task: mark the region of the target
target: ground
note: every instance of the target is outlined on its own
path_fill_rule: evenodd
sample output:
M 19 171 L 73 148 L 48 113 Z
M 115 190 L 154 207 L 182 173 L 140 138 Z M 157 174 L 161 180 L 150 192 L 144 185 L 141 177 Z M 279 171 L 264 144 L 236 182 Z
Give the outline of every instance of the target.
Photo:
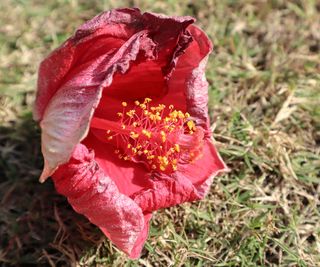
M 181 0 L 157 1 L 149 0 L 111 1 L 60 0 L 54 1 L 2 0 L 0 12 L 0 220 L 0 266 L 282 266 L 320 266 L 320 184 L 320 3 L 316 0 L 285 1 L 277 0 L 220 1 L 210 0 L 187 1 Z M 176 15 L 191 15 L 197 18 L 197 24 L 207 32 L 214 44 L 214 51 L 209 60 L 207 71 L 210 99 L 209 105 L 215 143 L 231 171 L 215 179 L 209 194 L 203 201 L 163 210 L 156 213 L 152 221 L 150 234 L 141 258 L 135 261 L 130 260 L 107 240 L 98 229 L 72 210 L 64 198 L 56 193 L 51 180 L 41 185 L 37 181 L 43 164 L 40 149 L 39 128 L 32 119 L 32 105 L 34 98 L 38 64 L 41 59 L 73 33 L 77 26 L 101 11 L 120 6 L 137 6 L 144 10 Z

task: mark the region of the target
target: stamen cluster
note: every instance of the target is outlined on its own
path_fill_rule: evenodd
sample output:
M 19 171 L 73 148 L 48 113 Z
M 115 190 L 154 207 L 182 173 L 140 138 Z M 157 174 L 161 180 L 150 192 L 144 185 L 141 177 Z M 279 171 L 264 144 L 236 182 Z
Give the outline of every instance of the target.
M 143 102 L 135 101 L 132 109 L 128 109 L 128 102 L 122 102 L 123 111 L 117 113 L 122 130 L 111 129 L 107 131 L 107 136 L 108 140 L 112 140 L 113 138 L 117 138 L 117 148 L 114 150 L 120 159 L 147 163 L 150 169 L 164 172 L 169 172 L 176 171 L 178 162 L 180 155 L 183 151 L 178 142 L 180 134 L 187 134 L 191 135 L 197 130 L 194 121 L 190 118 L 190 114 L 177 110 L 171 104 L 168 108 L 163 104 L 159 104 L 155 106 L 150 106 L 151 98 L 145 98 Z M 120 143 L 125 145 L 119 145 Z

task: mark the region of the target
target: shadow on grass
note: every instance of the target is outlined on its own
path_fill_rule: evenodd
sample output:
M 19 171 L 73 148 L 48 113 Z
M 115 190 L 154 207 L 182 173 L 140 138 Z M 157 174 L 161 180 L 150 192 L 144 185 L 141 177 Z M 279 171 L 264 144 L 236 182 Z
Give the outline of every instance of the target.
M 104 239 L 100 231 L 83 217 L 74 212 L 64 197 L 57 194 L 50 179 L 43 184 L 38 183 L 38 179 L 42 166 L 42 158 L 40 148 L 40 133 L 38 128 L 31 118 L 31 113 L 9 126 L 0 126 L 0 266 L 73 266 L 87 250 L 95 244 L 99 243 Z

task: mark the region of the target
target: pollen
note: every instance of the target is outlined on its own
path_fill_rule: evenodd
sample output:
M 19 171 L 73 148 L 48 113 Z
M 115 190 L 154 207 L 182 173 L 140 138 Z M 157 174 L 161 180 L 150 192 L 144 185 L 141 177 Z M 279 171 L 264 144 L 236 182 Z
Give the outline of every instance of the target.
M 162 130 L 161 132 L 160 130 L 161 139 L 164 144 L 166 140 L 166 133 Z
M 130 137 L 134 139 L 135 139 L 139 137 L 139 134 L 134 132 L 135 131 L 131 131 L 130 133 Z
M 114 151 L 120 159 L 131 161 L 144 163 L 147 168 L 154 172 L 162 172 L 169 173 L 177 171 L 181 160 L 190 162 L 195 158 L 192 155 L 193 147 L 192 143 L 183 145 L 179 144 L 179 137 L 185 135 L 194 135 L 197 131 L 196 125 L 189 113 L 178 110 L 172 105 L 167 106 L 164 104 L 151 105 L 152 100 L 150 97 L 129 102 L 121 102 L 122 112 L 118 112 L 119 121 L 111 123 L 109 129 L 106 129 L 107 134 L 107 138 L 115 147 Z M 181 156 L 185 152 L 188 156 Z
M 180 152 L 180 148 L 179 144 L 175 144 L 174 146 L 174 150 L 179 153 Z
M 191 120 L 187 122 L 187 125 L 189 129 L 190 133 L 192 133 L 196 130 L 195 123 Z
M 128 110 L 130 111 L 126 112 L 126 115 L 131 118 L 134 116 L 135 112 L 135 110 Z
M 146 136 L 146 137 L 150 139 L 152 135 L 153 134 L 149 131 L 144 129 L 142 130 L 142 134 Z

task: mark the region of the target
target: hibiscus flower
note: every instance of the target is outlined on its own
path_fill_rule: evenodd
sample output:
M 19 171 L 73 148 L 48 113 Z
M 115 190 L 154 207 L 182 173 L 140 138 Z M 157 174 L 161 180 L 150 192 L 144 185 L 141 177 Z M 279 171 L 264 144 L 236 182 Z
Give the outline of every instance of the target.
M 148 233 L 150 219 L 153 211 L 185 202 L 201 199 L 207 194 L 213 178 L 226 169 L 212 142 L 207 106 L 208 100 L 207 83 L 204 72 L 208 55 L 213 48 L 207 36 L 193 24 L 195 20 L 191 17 L 171 17 L 150 13 L 142 13 L 137 9 L 125 8 L 104 12 L 82 25 L 71 38 L 50 54 L 40 65 L 37 92 L 33 117 L 40 122 L 44 168 L 40 178 L 41 183 L 51 176 L 58 192 L 66 196 L 75 211 L 84 215 L 93 223 L 98 226 L 113 243 L 132 258 L 139 257 Z

